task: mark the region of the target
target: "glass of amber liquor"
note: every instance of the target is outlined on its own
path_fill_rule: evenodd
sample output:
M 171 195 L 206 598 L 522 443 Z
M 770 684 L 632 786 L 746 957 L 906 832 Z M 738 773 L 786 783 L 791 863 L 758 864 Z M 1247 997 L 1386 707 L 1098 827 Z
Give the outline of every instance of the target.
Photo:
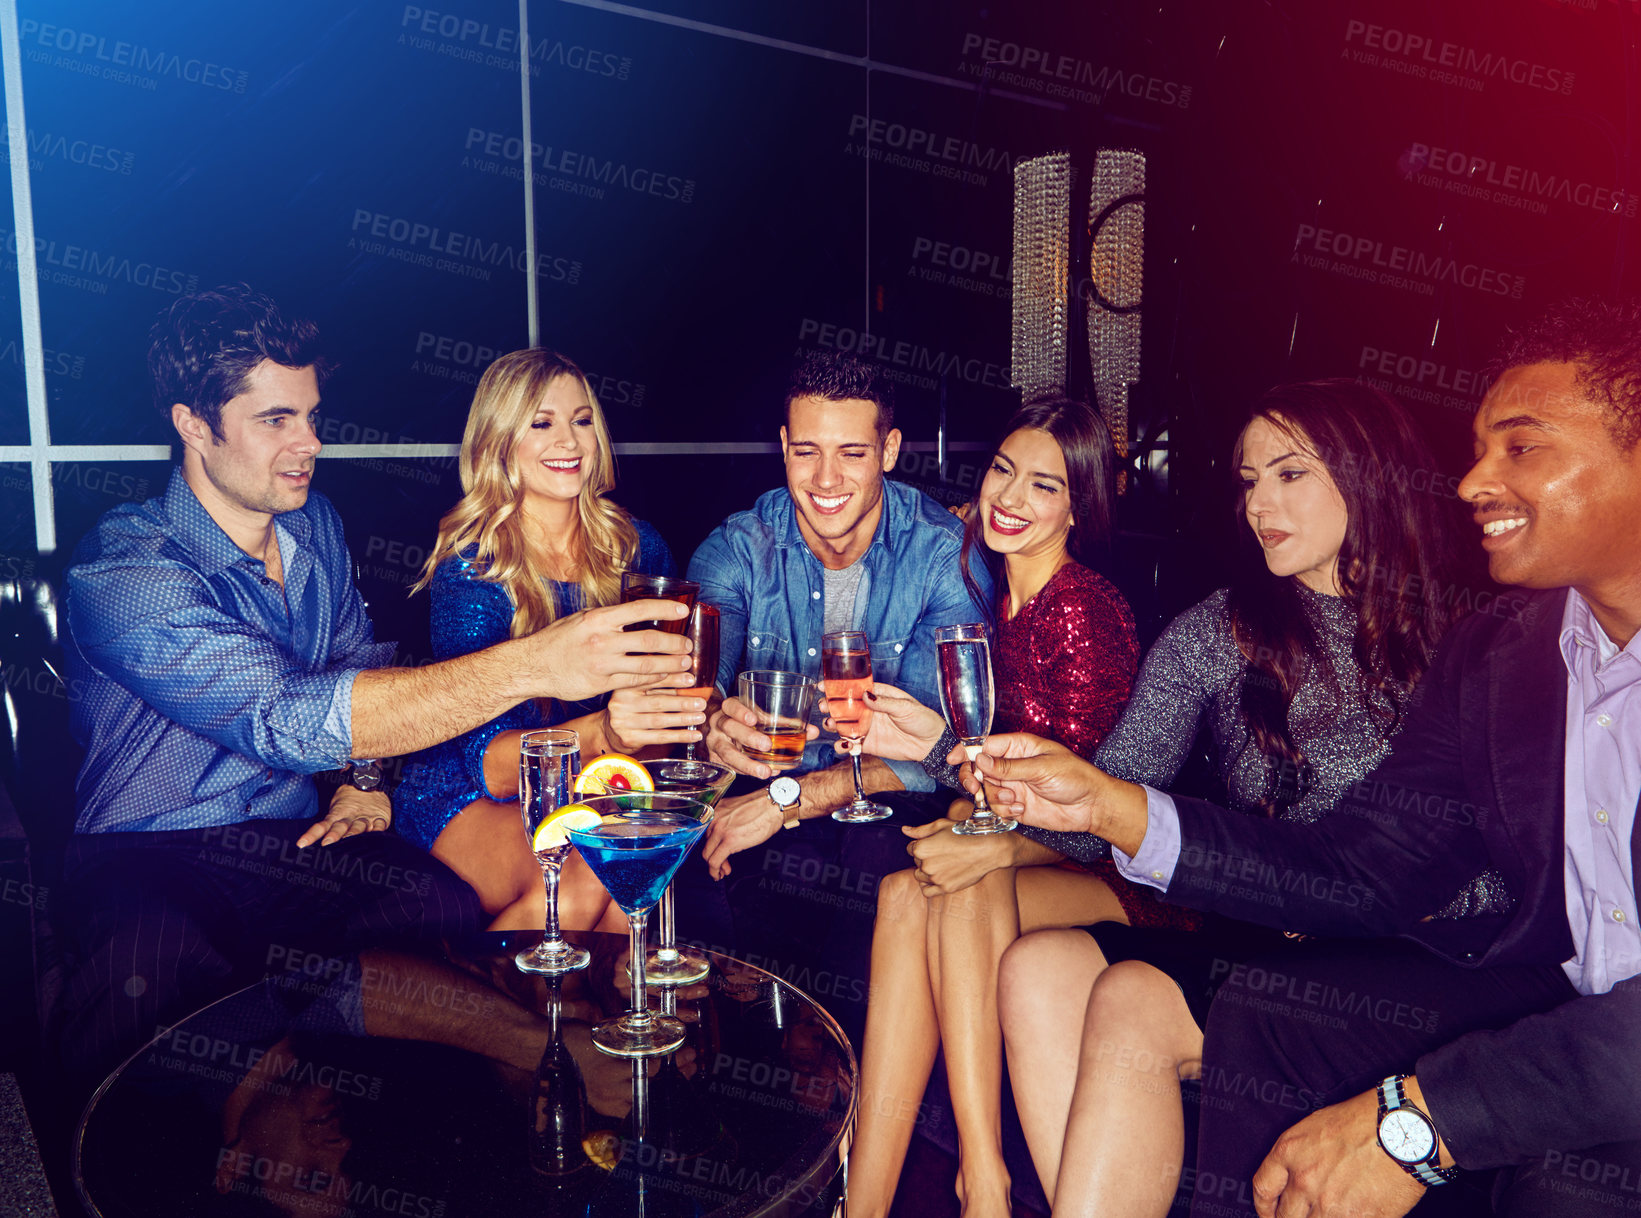
M 676 577 L 653 575 L 628 571 L 622 574 L 621 604 L 642 600 L 675 600 L 693 609 L 700 590 L 699 584 Z M 625 628 L 628 632 L 651 629 L 677 634 L 685 634 L 690 621 L 688 617 L 661 621 L 649 621 L 630 624 Z
M 751 709 L 757 718 L 756 729 L 771 739 L 769 751 L 746 749 L 747 755 L 776 769 L 790 768 L 800 764 L 805 749 L 808 725 L 815 699 L 813 681 L 802 673 L 774 670 L 749 670 L 738 675 L 738 691 L 740 700 Z

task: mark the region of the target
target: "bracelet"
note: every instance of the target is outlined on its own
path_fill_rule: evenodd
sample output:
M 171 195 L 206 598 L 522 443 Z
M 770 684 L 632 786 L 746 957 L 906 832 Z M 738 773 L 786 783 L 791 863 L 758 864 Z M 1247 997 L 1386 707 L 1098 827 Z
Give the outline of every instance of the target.
M 947 724 L 933 749 L 921 760 L 920 765 L 938 784 L 963 791 L 958 775 L 958 768 L 949 764 L 946 759 L 959 742 L 958 737 Z

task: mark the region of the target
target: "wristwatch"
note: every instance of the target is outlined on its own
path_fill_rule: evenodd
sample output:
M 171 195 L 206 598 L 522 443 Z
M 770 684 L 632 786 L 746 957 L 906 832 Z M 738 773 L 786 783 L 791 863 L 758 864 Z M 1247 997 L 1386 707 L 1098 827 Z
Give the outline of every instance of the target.
M 798 811 L 801 794 L 801 788 L 796 780 L 788 776 L 779 776 L 767 788 L 768 797 L 781 813 L 783 829 L 795 829 L 799 823 Z
M 1392 1160 L 1427 1187 L 1448 1183 L 1457 1176 L 1457 1168 L 1440 1168 L 1437 1133 L 1428 1116 L 1407 1099 L 1404 1088 L 1405 1073 L 1387 1077 L 1378 1087 L 1378 1144 Z
M 350 767 L 349 782 L 356 789 L 367 792 L 381 789 L 384 782 L 384 774 L 381 762 L 377 759 L 353 759 Z

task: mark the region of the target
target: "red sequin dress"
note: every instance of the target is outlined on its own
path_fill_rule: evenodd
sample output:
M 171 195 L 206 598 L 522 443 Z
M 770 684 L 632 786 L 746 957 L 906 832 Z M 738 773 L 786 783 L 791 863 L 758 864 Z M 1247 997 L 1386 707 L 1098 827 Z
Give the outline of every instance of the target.
M 993 655 L 996 698 L 995 730 L 1027 732 L 1054 740 L 1087 758 L 1118 721 L 1129 698 L 1141 654 L 1132 612 L 1122 595 L 1107 579 L 1079 564 L 1068 561 L 1015 616 L 1000 623 Z M 1124 879 L 1108 856 L 1088 865 L 1068 860 L 1062 865 L 1089 872 L 1109 884 L 1133 925 L 1193 928 L 1200 923 L 1196 912 L 1163 903 L 1154 891 Z

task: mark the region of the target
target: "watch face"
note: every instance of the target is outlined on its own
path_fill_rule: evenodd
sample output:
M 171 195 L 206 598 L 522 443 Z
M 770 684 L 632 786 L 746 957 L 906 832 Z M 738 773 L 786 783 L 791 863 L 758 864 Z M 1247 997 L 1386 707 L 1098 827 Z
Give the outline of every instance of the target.
M 1380 1122 L 1378 1134 L 1380 1144 L 1387 1153 L 1400 1162 L 1411 1164 L 1427 1161 L 1435 1148 L 1435 1136 L 1431 1126 L 1417 1114 L 1406 1109 L 1397 1109 L 1387 1113 Z
M 782 776 L 775 779 L 771 784 L 768 790 L 771 798 L 778 804 L 784 806 L 797 802 L 801 794 L 801 788 L 796 780 L 788 776 Z

